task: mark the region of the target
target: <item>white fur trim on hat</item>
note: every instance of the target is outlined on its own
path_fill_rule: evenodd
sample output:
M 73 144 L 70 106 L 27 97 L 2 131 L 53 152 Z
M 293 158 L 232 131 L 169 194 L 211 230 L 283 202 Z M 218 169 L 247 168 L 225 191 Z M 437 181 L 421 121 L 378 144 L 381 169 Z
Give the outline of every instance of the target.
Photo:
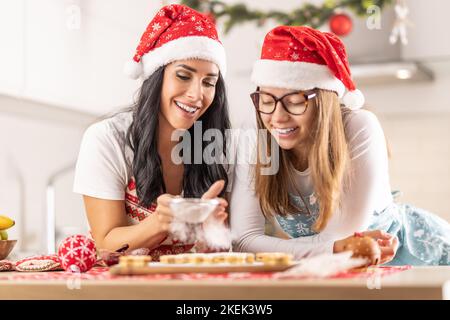
M 224 48 L 220 42 L 204 36 L 188 36 L 173 40 L 147 53 L 140 59 L 143 66 L 143 77 L 146 78 L 159 68 L 177 60 L 190 59 L 201 59 L 213 62 L 218 66 L 223 77 L 225 77 L 226 71 L 226 57 Z
M 341 98 L 345 91 L 345 87 L 343 83 L 333 75 L 326 65 L 319 65 L 314 63 L 271 60 L 267 59 L 262 59 L 255 62 L 253 69 L 251 78 L 253 83 L 258 86 L 282 88 L 297 90 L 310 90 L 316 88 L 335 91 Z

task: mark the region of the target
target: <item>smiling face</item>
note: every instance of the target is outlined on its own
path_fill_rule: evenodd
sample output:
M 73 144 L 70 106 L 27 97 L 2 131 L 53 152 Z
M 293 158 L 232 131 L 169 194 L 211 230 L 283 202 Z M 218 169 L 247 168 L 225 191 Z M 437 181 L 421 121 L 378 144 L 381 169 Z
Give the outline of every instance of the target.
M 265 127 L 275 138 L 280 147 L 285 150 L 293 150 L 302 148 L 309 143 L 310 137 L 315 115 L 314 101 L 309 101 L 306 111 L 300 115 L 293 115 L 287 112 L 283 107 L 279 101 L 277 104 L 275 110 L 272 114 L 260 114 L 261 119 Z M 260 90 L 271 94 L 277 97 L 281 97 L 289 93 L 293 92 L 293 90 L 266 87 L 262 87 Z
M 164 72 L 163 82 L 161 96 L 160 124 L 166 123 L 174 129 L 189 129 L 200 116 L 209 108 L 213 101 L 215 96 L 215 88 L 219 75 L 219 70 L 216 64 L 203 60 L 178 60 L 166 66 Z

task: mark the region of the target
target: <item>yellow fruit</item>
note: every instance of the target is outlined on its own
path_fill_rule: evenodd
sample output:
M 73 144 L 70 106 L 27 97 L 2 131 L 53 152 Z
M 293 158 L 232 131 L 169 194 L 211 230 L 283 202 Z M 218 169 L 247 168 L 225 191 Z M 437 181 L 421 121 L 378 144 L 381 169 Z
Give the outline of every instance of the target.
M 0 230 L 6 230 L 10 228 L 15 225 L 15 221 L 11 219 L 8 217 L 0 215 Z
M 8 234 L 6 230 L 0 230 L 0 240 L 8 240 Z

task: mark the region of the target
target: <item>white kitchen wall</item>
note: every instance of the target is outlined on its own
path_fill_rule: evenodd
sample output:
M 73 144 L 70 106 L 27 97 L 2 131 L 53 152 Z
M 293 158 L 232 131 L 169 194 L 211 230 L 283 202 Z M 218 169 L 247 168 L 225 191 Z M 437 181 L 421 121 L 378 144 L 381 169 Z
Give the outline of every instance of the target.
M 435 213 L 450 222 L 450 130 L 450 113 L 399 114 L 378 114 L 385 132 L 391 150 L 390 169 L 392 188 L 402 191 L 402 195 L 399 199 L 400 202 L 411 204 L 428 210 Z
M 11 239 L 19 239 L 18 248 L 27 251 L 42 251 L 46 249 L 46 195 L 45 190 L 51 176 L 61 169 L 75 162 L 84 128 L 95 119 L 95 117 L 77 112 L 61 109 L 24 100 L 0 96 L 0 214 L 5 214 L 16 220 L 16 225 L 8 231 Z M 63 233 L 69 227 L 77 227 L 79 231 L 86 230 L 84 211 L 80 197 L 72 193 L 73 174 L 69 173 L 60 176 L 55 180 L 57 228 Z
M 0 2 L 0 38 L 5 45 L 2 45 L 0 64 L 0 91 L 8 94 L 17 95 L 37 101 L 66 107 L 87 112 L 101 114 L 115 107 L 128 104 L 138 84 L 122 76 L 123 61 L 131 58 L 142 31 L 148 22 L 147 17 L 154 14 L 158 5 L 155 1 L 134 1 L 131 7 L 128 2 L 117 0 L 113 1 L 95 0 L 91 1 L 53 0 L 18 0 Z M 82 8 L 79 20 L 73 8 Z

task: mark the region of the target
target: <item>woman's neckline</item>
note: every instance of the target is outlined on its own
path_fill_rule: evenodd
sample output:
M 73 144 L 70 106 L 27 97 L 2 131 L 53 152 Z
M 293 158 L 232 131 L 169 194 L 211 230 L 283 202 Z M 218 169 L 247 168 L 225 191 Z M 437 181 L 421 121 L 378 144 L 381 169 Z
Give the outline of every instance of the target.
M 303 171 L 297 170 L 296 168 L 292 168 L 293 172 L 298 175 L 303 176 L 309 175 L 310 173 L 310 168 L 308 165 L 308 168 Z

